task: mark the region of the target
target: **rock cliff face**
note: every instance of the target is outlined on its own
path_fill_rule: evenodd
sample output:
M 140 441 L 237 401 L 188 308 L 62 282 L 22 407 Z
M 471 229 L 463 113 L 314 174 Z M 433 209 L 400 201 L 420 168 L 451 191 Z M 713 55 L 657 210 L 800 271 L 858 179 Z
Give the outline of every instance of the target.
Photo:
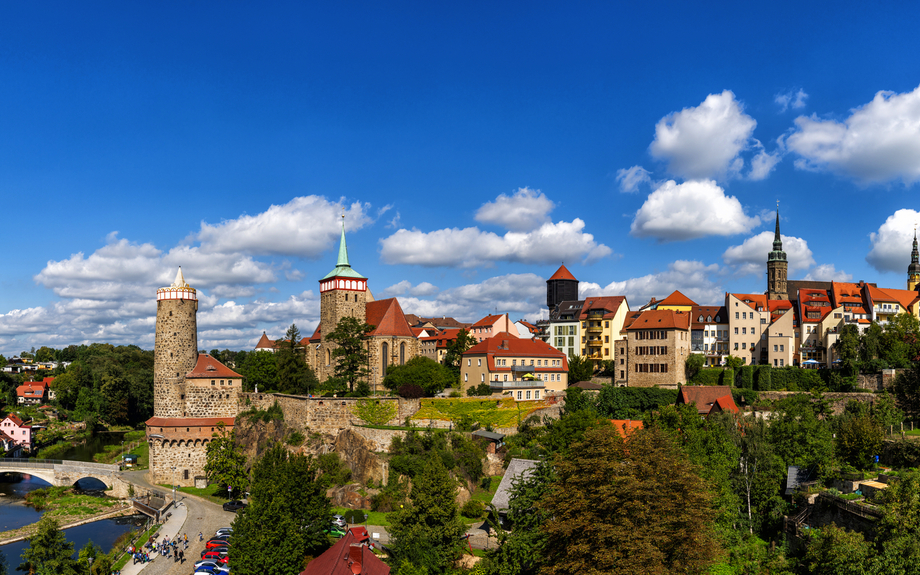
M 388 463 L 374 452 L 375 444 L 350 429 L 340 431 L 335 439 L 334 450 L 341 458 L 351 471 L 353 481 L 366 485 L 370 481 L 378 485 L 387 483 L 389 470 Z
M 286 432 L 286 427 L 283 421 L 272 420 L 266 423 L 259 420 L 253 421 L 246 417 L 237 417 L 234 429 L 236 443 L 241 446 L 247 462 L 247 467 L 251 468 L 272 443 L 283 442 Z

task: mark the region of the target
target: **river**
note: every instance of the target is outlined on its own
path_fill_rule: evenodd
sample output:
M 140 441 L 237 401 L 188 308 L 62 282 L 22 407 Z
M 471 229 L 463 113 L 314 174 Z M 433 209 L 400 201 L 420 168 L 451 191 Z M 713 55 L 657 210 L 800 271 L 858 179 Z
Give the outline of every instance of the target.
M 14 529 L 37 522 L 43 513 L 24 504 L 24 496 L 33 490 L 48 487 L 48 482 L 28 475 L 4 473 L 0 475 L 0 532 Z M 144 524 L 146 517 L 135 518 L 129 517 L 103 520 L 65 530 L 66 538 L 74 543 L 75 553 L 90 540 L 107 552 L 121 535 Z M 103 450 L 105 446 L 119 444 L 124 434 L 117 432 L 109 433 L 97 433 L 83 444 L 72 447 L 60 458 L 81 461 L 93 461 L 93 455 Z M 28 541 L 21 541 L 0 547 L 6 561 L 9 573 L 13 573 L 21 561 L 21 553 L 28 545 Z M 77 481 L 77 487 L 87 490 L 101 489 L 105 486 L 96 479 Z

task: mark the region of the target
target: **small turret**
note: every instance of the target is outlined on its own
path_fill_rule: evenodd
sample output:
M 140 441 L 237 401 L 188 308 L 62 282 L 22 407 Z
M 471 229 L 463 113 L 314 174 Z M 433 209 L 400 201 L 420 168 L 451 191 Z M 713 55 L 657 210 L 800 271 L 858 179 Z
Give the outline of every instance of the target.
M 908 273 L 907 290 L 917 290 L 920 285 L 920 251 L 918 251 L 918 241 L 915 227 L 911 256 L 911 262 L 908 268 Z

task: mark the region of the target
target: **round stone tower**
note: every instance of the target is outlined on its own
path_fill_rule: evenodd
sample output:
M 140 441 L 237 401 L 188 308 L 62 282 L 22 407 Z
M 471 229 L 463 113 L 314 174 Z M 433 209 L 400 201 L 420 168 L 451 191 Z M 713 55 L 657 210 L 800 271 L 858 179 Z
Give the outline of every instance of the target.
M 197 310 L 198 306 L 196 290 L 185 282 L 180 266 L 172 286 L 157 290 L 157 312 L 155 332 L 154 369 L 154 416 L 168 418 L 185 416 L 185 377 L 196 365 L 198 359 L 197 336 Z

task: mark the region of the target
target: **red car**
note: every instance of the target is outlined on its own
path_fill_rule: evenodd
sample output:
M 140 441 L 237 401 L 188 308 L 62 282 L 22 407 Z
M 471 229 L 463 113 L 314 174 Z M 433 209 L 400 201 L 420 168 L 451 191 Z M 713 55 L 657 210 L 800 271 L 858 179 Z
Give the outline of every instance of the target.
M 209 560 L 222 563 L 228 563 L 229 559 L 228 554 L 224 551 L 209 551 L 205 550 L 201 556 L 202 560 Z
M 228 540 L 219 538 L 212 538 L 206 542 L 206 549 L 211 549 L 217 547 L 221 547 L 225 546 L 229 547 L 229 543 Z

